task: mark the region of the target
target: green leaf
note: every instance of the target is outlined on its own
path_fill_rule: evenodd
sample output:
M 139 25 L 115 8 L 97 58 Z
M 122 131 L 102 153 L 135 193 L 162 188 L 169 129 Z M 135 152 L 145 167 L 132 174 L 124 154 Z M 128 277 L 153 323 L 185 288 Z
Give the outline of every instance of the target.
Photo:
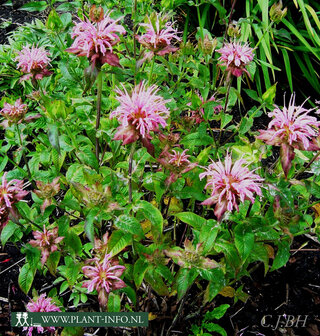
M 52 9 L 49 14 L 46 23 L 46 27 L 51 30 L 56 31 L 63 27 L 63 24 L 59 16 L 55 10 L 56 9 Z
M 225 314 L 227 310 L 230 306 L 229 304 L 223 304 L 216 308 L 211 312 L 207 312 L 204 317 L 204 321 L 211 321 L 215 319 L 218 319 L 222 318 Z
M 216 239 L 217 235 L 220 230 L 216 221 L 210 220 L 208 220 L 205 224 L 201 226 L 200 232 L 199 241 L 202 245 L 201 246 L 203 250 L 203 254 L 207 253 L 214 247 L 214 243 Z
M 40 12 L 45 10 L 48 6 L 49 5 L 45 2 L 47 1 L 34 1 L 27 3 L 23 5 L 23 6 L 18 9 L 21 10 L 25 10 L 31 12 L 35 11 L 39 11 Z
M 223 128 L 228 124 L 230 123 L 233 118 L 233 116 L 225 113 L 223 113 L 221 117 L 221 128 Z
M 19 226 L 11 221 L 9 221 L 9 223 L 2 229 L 1 236 L 1 245 L 4 247 L 7 241 L 13 236 L 15 232 L 19 227 Z
M 25 294 L 28 294 L 33 282 L 35 273 L 35 270 L 32 269 L 28 263 L 27 263 L 21 268 L 20 273 L 18 278 L 18 282 L 21 289 Z
M 151 233 L 155 240 L 159 239 L 161 237 L 163 230 L 163 218 L 161 213 L 158 208 L 157 208 L 150 203 L 146 201 L 140 201 L 138 205 L 147 220 L 148 219 L 151 223 Z
M 76 233 L 75 234 L 74 230 L 70 229 L 67 233 L 64 240 L 65 245 L 71 248 L 72 252 L 73 250 L 75 254 L 79 254 L 82 250 L 82 243 L 80 239 Z
M 274 103 L 274 99 L 276 94 L 276 87 L 277 83 L 276 83 L 269 88 L 267 90 L 262 96 L 262 99 L 267 103 L 271 105 Z
M 189 269 L 183 268 L 179 270 L 179 271 L 176 278 L 177 291 L 178 295 L 178 300 L 181 300 L 183 296 L 184 296 L 191 285 L 192 285 L 199 274 L 197 269 L 195 268 Z
M 272 271 L 273 271 L 280 268 L 285 265 L 288 261 L 290 256 L 290 245 L 289 241 L 280 241 L 278 244 L 278 250 L 272 265 L 271 270 Z
M 91 242 L 94 242 L 94 221 L 96 216 L 99 211 L 99 209 L 91 209 L 87 215 L 85 220 L 84 227 L 85 232 L 88 238 Z
M 83 336 L 84 334 L 84 328 L 82 327 L 66 327 L 62 330 L 61 335 L 62 336 Z
M 206 289 L 204 296 L 204 302 L 211 302 L 214 298 L 221 290 L 221 289 L 225 287 L 226 283 L 225 277 L 223 272 L 221 269 L 217 268 L 212 270 L 213 276 L 214 274 L 214 280 L 210 281 Z
M 108 308 L 108 312 L 120 312 L 121 304 L 121 300 L 119 295 L 112 292 L 110 292 L 108 298 L 108 305 L 107 303 Z
M 240 134 L 244 134 L 248 132 L 251 128 L 253 124 L 253 118 L 251 117 L 247 118 L 249 117 L 245 117 L 243 118 L 242 119 L 240 125 L 239 132 Z
M 55 148 L 58 153 L 60 154 L 60 150 L 59 135 L 59 130 L 57 126 L 58 125 L 53 124 L 49 124 L 47 125 L 48 129 L 48 136 L 50 143 L 51 144 L 53 148 Z
M 72 260 L 67 266 L 65 274 L 69 287 L 72 288 L 75 283 L 80 272 L 81 266 L 81 264 L 77 262 L 73 262 Z
M 254 233 L 250 232 L 247 232 L 248 228 L 247 229 L 246 224 L 238 224 L 235 230 L 235 244 L 238 251 L 241 257 L 243 264 L 250 254 L 253 248 L 254 244 Z
M 155 268 L 151 267 L 152 268 L 149 268 L 145 274 L 145 279 L 150 285 L 158 294 L 158 295 L 165 296 L 169 295 L 169 291 L 162 278 Z
M 126 247 L 132 243 L 132 235 L 129 233 L 125 233 L 119 230 L 115 230 L 111 235 L 108 241 L 108 243 L 109 253 L 113 256 L 119 253 L 120 252 Z
M 41 253 L 40 250 L 34 247 L 33 247 L 29 244 L 25 247 L 26 261 L 29 265 L 32 270 L 36 271 L 38 264 L 40 260 Z
M 177 218 L 183 222 L 188 224 L 197 230 L 201 230 L 201 227 L 206 224 L 206 220 L 198 215 L 192 212 L 182 212 L 175 215 Z
M 115 220 L 114 225 L 118 228 L 125 232 L 128 232 L 134 235 L 137 235 L 141 240 L 144 236 L 143 230 L 139 222 L 136 218 L 126 215 L 121 215 Z
M 224 328 L 223 328 L 217 324 L 213 323 L 206 323 L 203 325 L 208 331 L 213 332 L 214 332 L 218 333 L 223 336 L 228 336 Z
M 61 254 L 59 251 L 55 251 L 51 253 L 50 254 L 47 260 L 46 264 L 49 270 L 52 275 L 55 275 L 56 271 L 58 265 L 60 260 Z
M 149 263 L 146 261 L 140 258 L 139 258 L 134 265 L 133 274 L 135 284 L 138 289 L 140 287 L 144 277 L 146 271 L 149 266 Z

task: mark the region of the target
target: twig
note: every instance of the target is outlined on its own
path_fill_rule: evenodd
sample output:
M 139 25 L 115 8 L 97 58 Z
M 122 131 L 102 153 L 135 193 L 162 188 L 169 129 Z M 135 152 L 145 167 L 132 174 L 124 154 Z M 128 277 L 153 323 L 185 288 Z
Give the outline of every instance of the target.
M 26 259 L 26 257 L 23 258 L 17 262 L 10 266 L 4 270 L 0 272 L 0 275 L 6 272 L 10 269 L 17 265 L 18 264 L 22 261 Z

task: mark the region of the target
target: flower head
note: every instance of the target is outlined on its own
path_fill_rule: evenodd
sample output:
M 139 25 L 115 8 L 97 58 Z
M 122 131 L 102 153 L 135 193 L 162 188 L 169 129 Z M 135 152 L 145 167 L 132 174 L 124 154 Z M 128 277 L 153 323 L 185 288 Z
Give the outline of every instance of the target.
M 41 79 L 46 76 L 53 74 L 46 68 L 49 64 L 50 60 L 48 57 L 49 53 L 42 47 L 36 47 L 32 46 L 31 49 L 29 46 L 25 46 L 18 54 L 14 61 L 18 61 L 18 68 L 20 68 L 22 72 L 27 74 L 20 79 L 20 81 L 30 79 L 30 78 L 37 79 Z
M 17 217 L 17 212 L 14 205 L 18 202 L 22 200 L 28 193 L 28 191 L 22 190 L 25 186 L 23 181 L 15 179 L 8 182 L 6 178 L 7 173 L 4 173 L 2 177 L 2 183 L 0 186 L 0 230 L 8 223 L 9 219 L 9 215 L 14 216 L 12 217 Z
M 7 120 L 9 125 L 12 123 L 22 123 L 20 122 L 24 119 L 26 112 L 27 114 L 27 105 L 22 103 L 22 102 L 21 98 L 17 99 L 14 104 L 4 103 L 4 107 L 0 110 L 0 114 Z
M 27 304 L 26 308 L 28 312 L 59 312 L 61 311 L 59 307 L 53 302 L 51 298 L 46 298 L 46 294 L 41 294 L 38 298 L 34 299 L 30 302 Z M 45 328 L 40 326 L 40 327 L 35 328 L 37 329 L 37 333 L 42 334 L 46 330 L 52 332 L 56 331 L 54 327 L 45 327 Z M 27 336 L 32 336 L 33 331 L 34 327 L 24 327 L 23 330 L 28 330 Z
M 120 41 L 119 34 L 122 35 L 126 34 L 124 27 L 117 22 L 121 19 L 114 20 L 110 17 L 111 11 L 102 19 L 94 24 L 88 20 L 84 21 L 81 21 L 74 26 L 72 36 L 74 41 L 71 47 L 67 49 L 68 52 L 73 53 L 78 56 L 85 56 L 90 59 L 91 63 L 95 65 L 97 61 L 101 65 L 107 63 L 114 66 L 119 66 L 119 61 L 118 56 L 113 53 L 113 46 L 117 44 Z
M 35 239 L 36 240 L 33 240 L 29 241 L 30 245 L 31 245 L 40 249 L 41 251 L 42 256 L 41 261 L 43 266 L 44 265 L 48 258 L 50 254 L 51 253 L 57 251 L 58 247 L 58 244 L 65 238 L 63 237 L 58 237 L 58 227 L 56 227 L 51 230 L 47 230 L 44 224 L 43 228 L 43 232 L 39 231 L 32 232 Z
M 294 148 L 311 151 L 320 149 L 316 142 L 316 138 L 319 134 L 320 122 L 314 117 L 308 114 L 314 109 L 304 109 L 303 104 L 300 106 L 295 106 L 295 95 L 293 94 L 290 99 L 288 107 L 284 106 L 283 110 L 277 106 L 276 106 L 272 113 L 268 113 L 269 117 L 273 117 L 273 120 L 269 124 L 267 130 L 260 130 L 260 134 L 257 138 L 262 140 L 270 145 L 281 146 L 281 154 L 280 152 L 282 166 L 286 177 L 292 165 L 292 161 L 295 157 Z
M 231 43 L 227 43 L 220 49 L 218 51 L 221 55 L 220 60 L 222 66 L 226 66 L 226 70 L 235 76 L 239 78 L 242 74 L 244 72 L 248 73 L 246 69 L 246 65 L 252 61 L 254 56 L 253 49 L 246 44 L 242 45 L 241 43 L 237 42 L 233 42 Z
M 187 238 L 184 243 L 184 249 L 177 247 L 170 249 L 164 251 L 165 255 L 173 259 L 173 261 L 183 268 L 190 268 L 211 269 L 216 268 L 221 266 L 218 263 L 211 259 L 207 258 L 203 255 L 203 249 L 200 243 L 197 244 L 195 248 L 192 243 Z
M 285 143 L 296 148 L 303 150 L 317 150 L 312 143 L 313 138 L 317 136 L 319 133 L 320 122 L 314 117 L 309 115 L 309 112 L 313 110 L 304 108 L 302 103 L 301 107 L 295 105 L 295 95 L 292 95 L 290 99 L 288 107 L 284 106 L 282 109 L 276 106 L 272 113 L 267 114 L 274 119 L 270 122 L 266 131 L 261 130 L 258 138 L 264 140 L 267 144 L 279 146 L 283 143 Z
M 144 59 L 150 59 L 154 54 L 162 56 L 168 53 L 177 51 L 179 49 L 171 45 L 172 40 L 181 41 L 177 34 L 177 30 L 173 28 L 171 22 L 165 22 L 167 18 L 165 17 L 161 18 L 159 14 L 152 17 L 148 17 L 148 23 L 141 23 L 140 26 L 145 28 L 146 32 L 140 36 L 136 36 L 137 40 L 148 49 L 151 50 Z
M 239 211 L 238 203 L 249 199 L 254 204 L 254 193 L 261 195 L 261 177 L 248 169 L 247 162 L 241 158 L 232 164 L 231 154 L 227 153 L 224 164 L 219 159 L 219 162 L 212 162 L 206 170 L 206 172 L 199 174 L 200 180 L 207 176 L 207 183 L 205 188 L 211 191 L 211 197 L 201 204 L 208 205 L 216 204 L 215 213 L 219 221 L 226 210 L 227 211 L 232 211 L 234 207 Z
M 191 156 L 186 154 L 186 153 L 188 150 L 189 149 L 185 149 L 183 152 L 179 152 L 174 150 L 172 150 L 173 154 L 169 154 L 170 158 L 169 163 L 177 167 L 179 167 L 187 165 L 191 163 L 188 159 Z
M 119 265 L 117 261 L 111 259 L 111 254 L 106 254 L 101 262 L 98 258 L 94 258 L 95 266 L 85 266 L 82 268 L 84 275 L 90 279 L 83 284 L 83 287 L 86 287 L 88 290 L 88 294 L 97 289 L 99 302 L 101 306 L 106 306 L 108 299 L 108 294 L 113 290 L 125 287 L 127 285 L 120 278 L 126 267 Z
M 36 183 L 38 190 L 34 190 L 34 193 L 40 198 L 44 200 L 44 201 L 41 206 L 41 210 L 43 213 L 45 209 L 52 204 L 53 197 L 58 193 L 60 189 L 60 185 L 59 181 L 60 177 L 56 177 L 51 183 L 47 184 L 46 184 L 41 181 L 36 181 Z
M 166 120 L 169 115 L 169 111 L 165 105 L 168 101 L 163 99 L 158 93 L 159 89 L 154 85 L 147 87 L 144 81 L 141 83 L 133 89 L 130 95 L 124 87 L 124 92 L 117 88 L 118 97 L 116 98 L 120 103 L 116 110 L 109 114 L 111 118 L 116 117 L 121 124 L 118 129 L 118 131 L 115 135 L 114 140 L 123 140 L 123 145 L 131 143 L 141 138 L 144 143 L 151 139 L 151 132 L 160 132 L 160 126 L 164 127 L 167 125 Z

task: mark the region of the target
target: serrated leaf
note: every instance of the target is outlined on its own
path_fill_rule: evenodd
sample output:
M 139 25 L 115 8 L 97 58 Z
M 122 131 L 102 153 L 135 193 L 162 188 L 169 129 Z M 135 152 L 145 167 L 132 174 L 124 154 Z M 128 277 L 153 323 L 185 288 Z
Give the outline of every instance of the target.
M 192 212 L 182 212 L 175 215 L 175 216 L 183 222 L 188 224 L 197 230 L 201 230 L 201 227 L 206 224 L 206 220 L 198 215 Z
M 136 218 L 126 215 L 121 215 L 115 220 L 114 225 L 118 228 L 125 232 L 128 232 L 134 235 L 137 235 L 140 239 L 144 237 L 143 229 L 142 229 L 141 225 Z
M 59 251 L 55 251 L 51 253 L 50 254 L 46 262 L 46 264 L 49 270 L 52 275 L 55 275 L 56 271 L 58 265 L 60 260 L 61 254 Z
M 48 6 L 49 5 L 45 2 L 47 1 L 31 1 L 31 2 L 24 4 L 21 8 L 20 6 L 19 10 L 25 10 L 31 12 L 36 11 L 40 12 L 45 10 Z
M 161 213 L 158 208 L 157 208 L 150 203 L 146 201 L 140 201 L 139 203 L 139 207 L 146 219 L 148 219 L 151 223 L 151 232 L 154 239 L 156 240 L 160 238 L 162 234 L 163 230 L 163 218 Z
M 132 243 L 132 235 L 129 233 L 124 233 L 119 230 L 115 230 L 111 235 L 108 241 L 108 247 L 109 253 L 113 256 L 119 253 L 120 252 L 126 247 Z
M 140 258 L 139 258 L 134 265 L 133 274 L 134 281 L 137 288 L 139 288 L 140 287 L 144 277 L 145 273 L 147 270 L 149 266 L 149 263 L 146 261 Z
M 273 262 L 271 269 L 271 271 L 273 271 L 280 268 L 285 265 L 288 261 L 290 256 L 290 243 L 287 241 L 280 241 L 278 244 L 278 250 Z
M 18 278 L 18 282 L 21 289 L 25 294 L 28 294 L 33 282 L 35 273 L 35 270 L 32 269 L 28 263 L 27 263 L 21 268 L 20 273 Z
M 9 223 L 2 229 L 1 234 L 1 245 L 4 247 L 7 241 L 13 236 L 15 232 L 19 227 L 19 226 L 11 221 L 9 221 Z
M 110 292 L 108 296 L 108 302 L 107 306 L 108 308 L 108 312 L 119 312 L 121 307 L 121 301 L 120 296 L 112 292 Z
M 176 282 L 177 286 L 178 300 L 179 300 L 184 296 L 191 285 L 192 285 L 199 274 L 197 269 L 195 268 L 189 269 L 184 268 L 180 269 L 177 275 Z

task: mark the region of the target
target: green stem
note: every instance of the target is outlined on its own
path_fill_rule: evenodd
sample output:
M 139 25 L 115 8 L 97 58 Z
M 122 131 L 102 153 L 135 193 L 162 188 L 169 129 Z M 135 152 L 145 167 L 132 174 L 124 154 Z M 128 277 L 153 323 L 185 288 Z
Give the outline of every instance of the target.
M 198 19 L 200 30 L 200 35 L 202 42 L 204 38 L 203 31 L 201 16 L 200 9 L 199 1 L 197 0 L 197 4 L 196 5 L 197 9 L 197 13 Z
M 150 86 L 152 83 L 152 78 L 153 72 L 155 61 L 156 55 L 154 55 L 152 59 L 150 72 L 149 74 L 149 78 L 148 80 Z
M 258 41 L 255 47 L 254 48 L 254 49 L 258 49 L 257 48 L 264 38 L 265 36 L 269 31 L 273 24 L 273 22 L 271 22 L 268 26 L 266 30 L 264 32 L 260 39 Z
M 231 76 L 230 78 L 230 72 L 228 75 L 229 78 L 227 80 L 227 90 L 226 94 L 225 103 L 224 107 L 223 114 L 221 114 L 221 117 L 225 114 L 227 109 L 229 98 L 230 91 L 232 80 Z M 221 127 L 219 136 L 219 140 L 218 142 L 219 146 L 220 146 L 222 134 L 223 134 L 222 125 L 222 117 L 220 123 Z
M 134 143 L 132 143 L 129 159 L 128 180 L 129 179 L 128 189 L 129 199 L 129 203 L 132 203 L 132 176 L 133 160 L 133 156 L 135 151 L 136 143 L 135 141 Z
M 33 186 L 35 188 L 34 183 L 32 179 L 32 176 L 28 162 L 25 154 L 22 140 L 21 135 L 19 124 L 15 124 L 19 139 L 19 143 L 21 147 L 22 154 L 25 164 L 26 165 L 29 179 Z
M 306 166 L 301 169 L 294 177 L 295 178 L 296 178 L 300 175 L 307 169 L 311 166 L 311 165 L 320 155 L 320 151 L 317 151 L 319 152 L 315 155 L 313 157 Z
M 102 72 L 100 71 L 98 75 L 97 82 L 97 97 L 96 106 L 97 110 L 96 123 L 96 146 L 95 144 L 96 157 L 99 163 L 99 139 L 97 135 L 98 130 L 99 130 L 101 115 L 101 105 L 102 91 L 102 87 L 103 81 Z

